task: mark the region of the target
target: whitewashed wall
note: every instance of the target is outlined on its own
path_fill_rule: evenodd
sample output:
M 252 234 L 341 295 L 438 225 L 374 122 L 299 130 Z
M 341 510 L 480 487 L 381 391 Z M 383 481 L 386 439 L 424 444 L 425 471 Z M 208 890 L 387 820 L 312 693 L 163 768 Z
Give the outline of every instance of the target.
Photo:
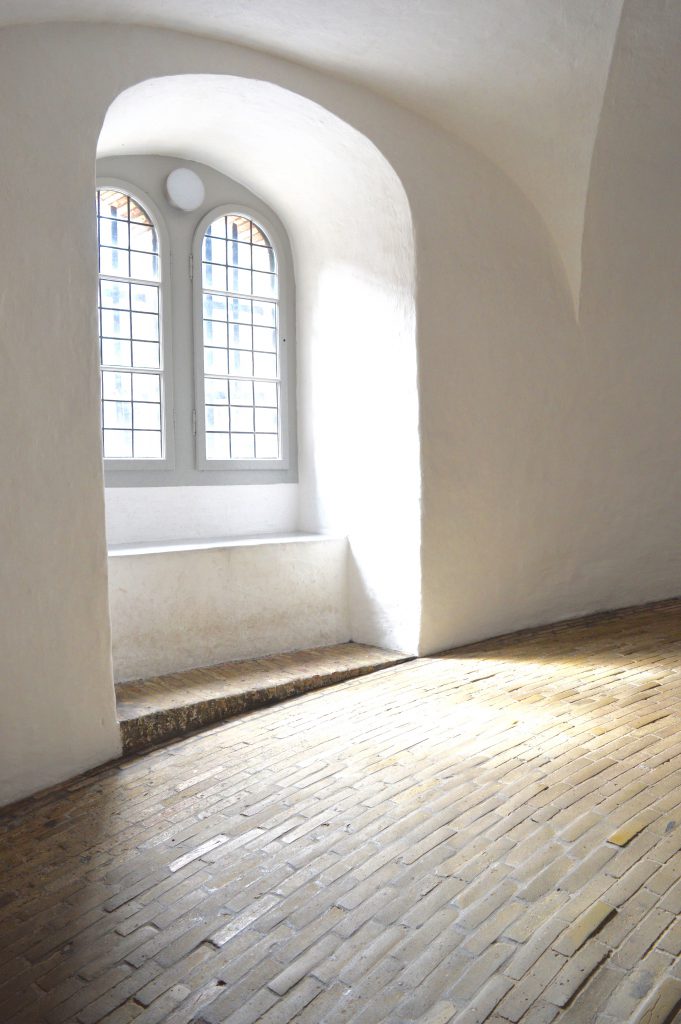
M 133 552 L 117 551 L 109 558 L 109 583 L 115 679 L 122 680 L 144 677 L 200 666 L 347 641 L 350 637 L 347 597 L 347 543 L 344 539 L 312 538 L 171 551 Z
M 108 545 L 154 541 L 193 540 L 296 532 L 298 527 L 298 489 L 296 484 L 274 484 L 270 485 L 253 485 L 117 488 L 106 488 L 106 528 Z
M 428 652 L 527 626 L 681 594 L 681 474 L 678 469 L 681 440 L 681 344 L 681 244 L 681 128 L 679 40 L 681 36 L 681 6 L 625 2 L 596 139 L 585 213 L 578 320 L 544 226 L 493 177 L 493 169 L 479 164 L 474 186 L 470 157 L 453 151 L 447 165 L 456 169 L 457 187 L 449 187 L 443 177 L 430 181 L 434 206 L 414 205 L 414 216 L 426 253 L 419 251 L 419 342 L 423 477 L 423 601 L 422 650 Z M 482 191 L 490 198 L 483 208 L 478 201 Z

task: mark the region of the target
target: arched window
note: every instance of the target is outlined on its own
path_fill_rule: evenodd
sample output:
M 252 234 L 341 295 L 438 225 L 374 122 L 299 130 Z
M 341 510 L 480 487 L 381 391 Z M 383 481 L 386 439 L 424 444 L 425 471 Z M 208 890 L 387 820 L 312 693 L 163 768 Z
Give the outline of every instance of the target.
M 165 458 L 166 443 L 164 433 L 164 365 L 161 324 L 161 265 L 158 227 L 147 210 L 136 198 L 124 191 L 102 187 L 97 190 L 98 263 L 99 269 L 98 304 L 101 375 L 102 425 L 103 456 L 107 460 L 161 460 Z
M 243 212 L 231 211 L 212 216 L 201 237 L 201 380 L 199 438 L 199 463 L 208 468 L 219 463 L 243 465 L 283 462 L 282 415 L 282 355 L 280 333 L 280 286 L 276 251 L 263 227 Z

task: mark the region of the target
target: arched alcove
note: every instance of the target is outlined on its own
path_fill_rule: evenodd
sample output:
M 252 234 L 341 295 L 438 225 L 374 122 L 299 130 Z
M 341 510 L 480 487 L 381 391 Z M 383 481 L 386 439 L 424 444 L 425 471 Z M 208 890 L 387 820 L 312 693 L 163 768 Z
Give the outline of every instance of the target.
M 144 81 L 122 92 L 109 107 L 99 139 L 98 156 L 157 155 L 201 162 L 243 184 L 271 207 L 282 220 L 292 244 L 297 293 L 297 372 L 299 465 L 298 527 L 307 531 L 345 533 L 350 539 L 349 601 L 352 639 L 415 652 L 420 627 L 420 482 L 414 298 L 415 282 L 412 222 L 406 194 L 393 168 L 368 138 L 318 104 L 271 83 L 225 75 L 177 75 Z

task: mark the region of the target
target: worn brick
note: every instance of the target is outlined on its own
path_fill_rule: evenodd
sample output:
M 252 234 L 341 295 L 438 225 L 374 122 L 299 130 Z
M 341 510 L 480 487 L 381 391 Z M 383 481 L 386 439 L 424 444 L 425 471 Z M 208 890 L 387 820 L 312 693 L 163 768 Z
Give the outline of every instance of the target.
M 0 1018 L 8 1024 L 200 1024 L 289 1023 L 375 1024 L 379 1020 L 447 1024 L 551 1024 L 577 1024 L 666 1023 L 676 1014 L 675 985 L 681 982 L 681 938 L 675 915 L 681 914 L 681 773 L 678 603 L 478 644 L 469 652 L 411 662 L 253 713 L 176 744 L 102 769 L 0 813 L 0 848 L 4 895 L 0 897 Z M 197 670 L 197 689 L 231 685 L 211 670 Z M 266 671 L 288 672 L 296 655 L 287 655 Z
M 609 904 L 601 900 L 597 900 L 594 904 L 579 917 L 553 944 L 555 950 L 568 956 L 573 955 L 583 944 L 587 939 L 604 926 L 609 919 L 616 915 L 617 911 Z
M 548 985 L 566 962 L 566 958 L 551 949 L 547 949 L 514 986 L 499 1004 L 498 1009 L 499 1014 L 509 1021 L 518 1022 Z
M 543 995 L 544 999 L 559 1006 L 565 1006 L 588 979 L 608 957 L 609 951 L 605 945 L 596 941 L 591 941 L 572 956 L 558 973 Z
M 681 1007 L 681 982 L 675 979 L 666 978 L 653 992 L 637 1015 L 633 1024 L 668 1024 L 677 1014 Z

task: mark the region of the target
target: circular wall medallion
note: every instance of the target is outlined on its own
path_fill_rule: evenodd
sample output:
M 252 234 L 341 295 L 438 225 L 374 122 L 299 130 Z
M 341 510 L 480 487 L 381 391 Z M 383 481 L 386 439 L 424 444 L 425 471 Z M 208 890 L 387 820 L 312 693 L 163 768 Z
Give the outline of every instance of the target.
M 205 186 L 199 175 L 189 168 L 179 167 L 172 171 L 168 176 L 166 182 L 166 188 L 169 201 L 175 207 L 186 212 L 194 211 L 201 206 L 205 198 Z

